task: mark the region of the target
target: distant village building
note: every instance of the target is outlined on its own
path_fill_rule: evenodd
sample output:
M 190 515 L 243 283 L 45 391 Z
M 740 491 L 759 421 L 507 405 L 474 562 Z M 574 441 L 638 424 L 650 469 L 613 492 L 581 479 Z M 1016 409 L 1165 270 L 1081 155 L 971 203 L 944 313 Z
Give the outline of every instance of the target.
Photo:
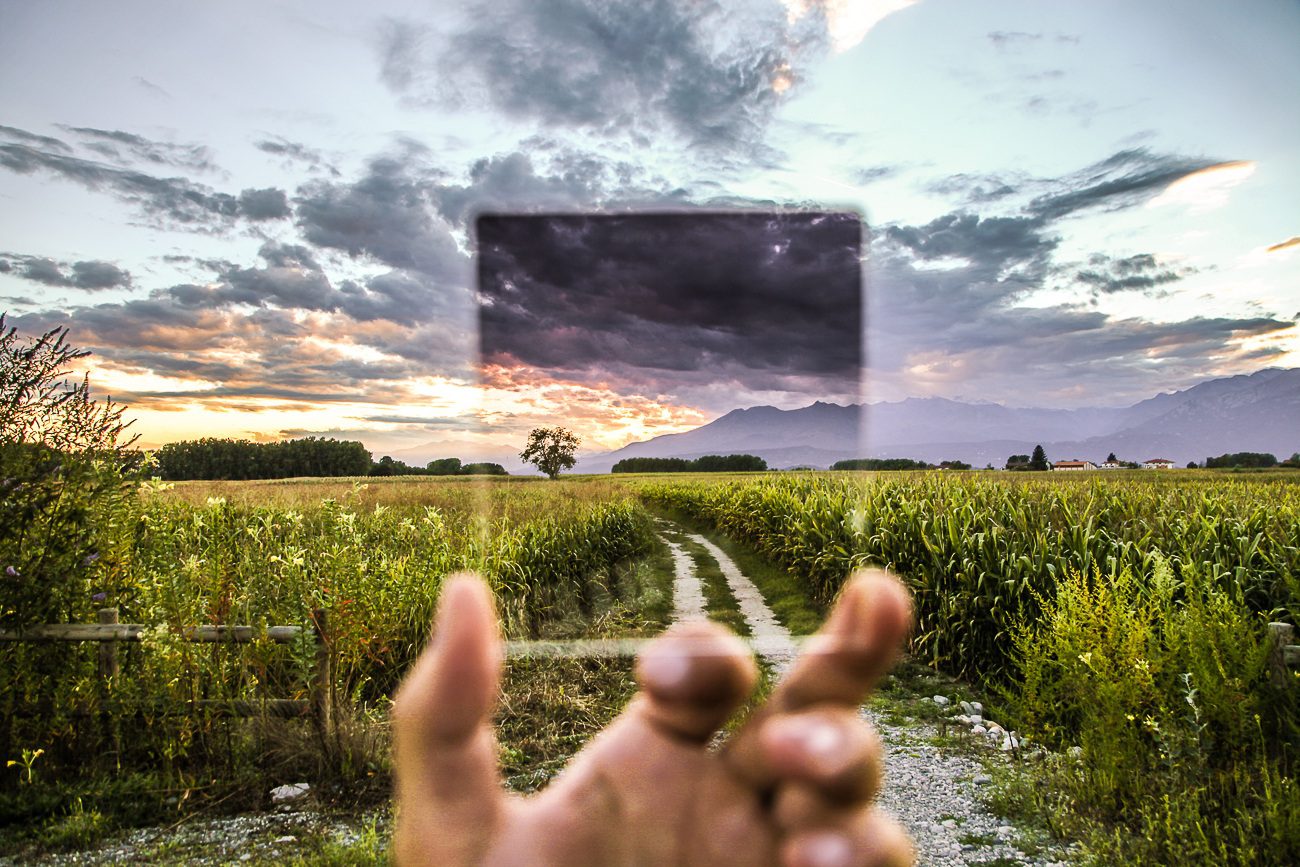
M 1107 460 L 1099 465 L 1099 469 L 1105 470 L 1124 469 L 1126 465 L 1120 461 L 1111 461 Z
M 1143 469 L 1173 469 L 1175 466 L 1175 462 L 1169 459 L 1161 458 L 1155 458 L 1144 461 L 1142 465 Z
M 1069 460 L 1055 462 L 1052 466 L 1053 471 L 1075 471 L 1096 470 L 1097 466 L 1093 462 L 1086 460 Z

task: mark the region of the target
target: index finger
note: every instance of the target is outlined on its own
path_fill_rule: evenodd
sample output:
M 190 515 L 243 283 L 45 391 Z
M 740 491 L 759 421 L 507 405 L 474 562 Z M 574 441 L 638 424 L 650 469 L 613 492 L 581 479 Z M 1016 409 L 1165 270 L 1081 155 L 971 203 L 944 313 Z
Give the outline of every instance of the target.
M 812 640 L 807 643 L 786 679 L 780 683 L 766 702 L 724 749 L 724 759 L 736 775 L 760 790 L 773 784 L 778 775 L 767 760 L 759 735 L 765 721 L 776 715 L 822 706 L 858 708 L 876 682 L 896 661 L 912 622 L 910 595 L 898 580 L 881 569 L 859 570 L 849 579 L 830 617 Z
M 822 628 L 807 644 L 788 675 L 775 690 L 767 706 L 777 712 L 793 711 L 824 703 L 859 706 L 876 682 L 896 661 L 912 622 L 911 597 L 900 582 L 883 569 L 865 569 L 854 573 L 846 584 L 830 616 Z

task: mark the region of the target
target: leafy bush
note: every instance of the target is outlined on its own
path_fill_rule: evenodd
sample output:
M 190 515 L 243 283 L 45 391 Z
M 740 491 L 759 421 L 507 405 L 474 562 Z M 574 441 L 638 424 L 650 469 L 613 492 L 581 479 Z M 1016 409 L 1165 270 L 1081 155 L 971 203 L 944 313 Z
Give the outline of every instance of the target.
M 93 597 L 122 565 L 124 540 L 132 516 L 133 486 L 142 457 L 122 438 L 126 428 L 119 406 L 91 399 L 88 379 L 68 380 L 73 364 L 90 353 L 68 346 L 64 329 L 54 329 L 34 339 L 24 339 L 0 317 L 0 626 L 11 627 L 44 622 L 60 622 L 89 611 Z
M 1262 619 L 1248 610 L 1237 593 L 1214 585 L 1193 569 L 1184 569 L 1179 580 L 1161 558 L 1147 581 L 1138 581 L 1128 569 L 1116 575 L 1070 572 L 1058 583 L 1054 598 L 1043 600 L 1041 616 L 1013 632 L 1016 662 L 1024 679 L 1006 691 L 1021 726 L 1060 750 L 1078 744 L 1077 759 L 1058 761 L 1051 776 L 1060 797 L 1055 820 L 1091 836 L 1094 854 L 1112 862 L 1293 864 L 1300 856 L 1300 837 L 1288 834 L 1300 817 L 1300 790 L 1288 772 L 1287 740 L 1268 742 L 1264 729 L 1294 728 L 1294 701 L 1270 701 L 1267 637 Z

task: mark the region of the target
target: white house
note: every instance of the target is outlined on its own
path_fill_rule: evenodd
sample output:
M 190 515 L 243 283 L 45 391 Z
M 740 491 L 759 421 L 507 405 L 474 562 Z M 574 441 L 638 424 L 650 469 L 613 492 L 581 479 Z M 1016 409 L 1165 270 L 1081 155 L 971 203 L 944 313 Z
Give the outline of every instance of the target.
M 1055 462 L 1052 466 L 1053 471 L 1075 471 L 1096 470 L 1097 466 L 1093 462 L 1086 460 L 1070 460 Z
M 1175 462 L 1171 460 L 1163 458 L 1155 458 L 1144 461 L 1142 465 L 1143 469 L 1173 469 L 1175 466 Z
M 1099 465 L 1099 469 L 1106 470 L 1124 469 L 1125 467 L 1123 463 L 1119 461 L 1105 461 Z

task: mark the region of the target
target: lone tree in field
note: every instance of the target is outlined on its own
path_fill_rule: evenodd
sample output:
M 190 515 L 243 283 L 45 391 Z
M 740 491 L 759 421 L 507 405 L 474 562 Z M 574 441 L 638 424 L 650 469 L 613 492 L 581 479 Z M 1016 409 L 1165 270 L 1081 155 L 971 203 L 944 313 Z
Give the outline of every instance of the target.
M 1037 471 L 1044 471 L 1049 469 L 1048 461 L 1043 448 L 1041 445 L 1035 445 L 1030 462 L 1030 469 Z
M 563 469 L 572 468 L 576 462 L 575 452 L 581 441 L 576 435 L 561 426 L 554 428 L 539 428 L 531 430 L 526 446 L 520 454 L 520 458 L 534 465 L 551 479 L 555 479 Z

